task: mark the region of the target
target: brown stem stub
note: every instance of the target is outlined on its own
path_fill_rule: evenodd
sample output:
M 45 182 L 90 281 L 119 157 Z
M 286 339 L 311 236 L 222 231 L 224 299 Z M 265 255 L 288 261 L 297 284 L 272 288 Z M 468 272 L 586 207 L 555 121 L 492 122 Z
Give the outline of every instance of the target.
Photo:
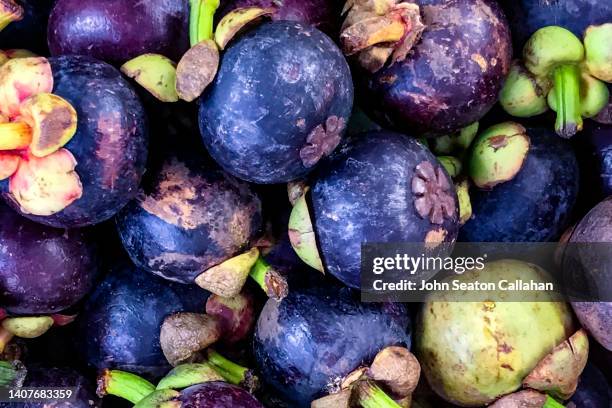
M 96 395 L 101 398 L 102 398 L 107 395 L 107 389 L 108 383 L 110 380 L 110 370 L 108 369 L 104 369 L 101 374 L 97 376 L 96 383 Z
M 289 287 L 287 282 L 285 278 L 277 271 L 270 267 L 265 276 L 266 292 L 269 297 L 279 301 L 283 299 L 288 295 L 289 291 Z
M 306 141 L 307 143 L 300 151 L 300 157 L 304 166 L 308 168 L 313 167 L 322 158 L 330 154 L 339 144 L 346 125 L 345 119 L 337 116 L 330 116 L 324 123 L 314 128 L 308 136 Z
M 412 179 L 412 191 L 415 196 L 414 205 L 417 212 L 421 218 L 429 218 L 431 223 L 439 225 L 444 223 L 445 219 L 453 217 L 456 211 L 456 205 L 455 200 L 452 194 L 451 186 L 441 166 L 434 168 L 433 164 L 427 161 L 423 161 L 416 167 L 414 175 Z

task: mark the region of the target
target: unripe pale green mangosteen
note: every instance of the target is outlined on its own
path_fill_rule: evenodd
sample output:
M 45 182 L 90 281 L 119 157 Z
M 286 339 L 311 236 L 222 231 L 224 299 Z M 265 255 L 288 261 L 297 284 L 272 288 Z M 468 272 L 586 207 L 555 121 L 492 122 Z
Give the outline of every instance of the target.
M 520 388 L 523 381 L 544 357 L 573 334 L 572 314 L 567 304 L 555 301 L 550 292 L 532 292 L 521 302 L 486 301 L 482 302 L 461 302 L 444 294 L 437 294 L 434 300 L 426 302 L 420 312 L 416 335 L 416 353 L 428 382 L 434 391 L 449 402 L 460 406 L 475 407 L 487 405 L 502 396 L 512 393 Z M 545 272 L 537 266 L 517 260 L 501 260 L 487 263 L 484 269 L 471 271 L 454 278 L 462 282 L 516 280 L 543 282 Z M 490 293 L 492 300 L 501 295 Z

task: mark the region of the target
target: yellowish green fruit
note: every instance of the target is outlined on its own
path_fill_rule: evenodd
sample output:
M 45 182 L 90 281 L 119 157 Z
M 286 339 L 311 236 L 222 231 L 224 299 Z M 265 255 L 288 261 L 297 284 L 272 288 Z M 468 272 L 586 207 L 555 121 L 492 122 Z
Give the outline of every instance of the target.
M 586 29 L 584 39 L 584 44 L 586 52 L 586 64 L 591 75 L 606 82 L 612 82 L 612 22 L 600 25 L 590 26 Z
M 477 407 L 489 404 L 498 398 L 519 389 L 523 380 L 546 355 L 570 336 L 574 331 L 571 311 L 567 304 L 553 301 L 553 296 L 547 292 L 531 292 L 523 302 L 459 302 L 445 294 L 437 296 L 423 305 L 415 333 L 416 351 L 424 373 L 433 390 L 449 402 L 462 406 Z M 510 281 L 517 279 L 543 281 L 543 271 L 534 265 L 514 260 L 502 260 L 486 264 L 483 270 L 474 270 L 454 278 L 464 282 L 506 279 Z M 500 293 L 489 293 L 493 300 Z

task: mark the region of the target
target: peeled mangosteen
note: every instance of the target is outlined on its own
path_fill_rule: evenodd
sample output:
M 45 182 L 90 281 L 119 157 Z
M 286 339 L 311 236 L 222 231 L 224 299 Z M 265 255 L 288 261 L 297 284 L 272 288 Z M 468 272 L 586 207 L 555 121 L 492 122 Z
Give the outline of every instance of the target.
M 311 25 L 328 34 L 333 34 L 337 24 L 335 12 L 334 2 L 326 0 L 284 0 L 280 1 L 270 0 L 223 0 L 217 15 L 222 17 L 231 11 L 240 8 L 251 7 L 268 8 L 275 9 L 270 17 L 274 20 L 284 20 L 300 22 L 306 24 Z
M 459 226 L 458 201 L 452 181 L 443 167 L 426 147 L 413 138 L 387 131 L 360 134 L 344 146 L 323 165 L 313 178 L 311 186 L 311 193 L 294 206 L 289 225 L 291 241 L 298 254 L 310 265 L 320 270 L 328 271 L 347 285 L 354 288 L 360 288 L 361 244 L 369 242 L 416 242 L 420 243 L 453 242 L 457 236 Z M 306 218 L 300 215 L 306 211 Z
M 331 153 L 342 140 L 351 110 L 353 97 L 353 87 L 349 68 L 342 54 L 331 39 L 315 28 L 299 23 L 284 21 L 275 21 L 261 25 L 232 42 L 223 55 L 216 79 L 202 98 L 199 115 L 200 128 L 205 145 L 213 158 L 228 172 L 241 179 L 264 184 L 288 182 L 308 174 L 320 160 Z
M 60 312 L 74 305 L 86 295 L 91 288 L 98 271 L 96 246 L 92 231 L 84 230 L 59 230 L 37 224 L 22 217 L 4 205 L 0 203 L 0 306 L 11 314 L 21 315 L 49 314 Z
M 145 53 L 155 53 L 162 54 L 176 61 L 189 47 L 188 27 L 189 11 L 189 2 L 185 0 L 156 0 L 144 2 L 137 0 L 84 1 L 76 0 L 58 0 L 53 8 L 49 19 L 48 36 L 49 47 L 52 55 L 60 55 L 77 54 L 90 56 L 111 63 L 121 63 Z
M 30 51 L 47 55 L 48 51 L 46 37 L 47 23 L 54 0 L 15 0 L 23 9 L 23 19 L 10 23 L 7 27 L 0 31 L 0 49 L 4 50 L 9 49 L 26 49 Z
M 612 350 L 612 290 L 609 249 L 608 245 L 612 242 L 612 197 L 609 197 L 596 206 L 576 225 L 570 237 L 564 256 L 564 266 L 567 274 L 576 275 L 584 282 L 579 282 L 587 286 L 596 293 L 600 302 L 584 300 L 571 302 L 575 312 L 582 324 L 600 344 L 608 350 Z
M 153 169 L 144 182 L 141 194 L 117 215 L 116 221 L 118 230 L 125 248 L 135 264 L 146 270 L 168 279 L 183 283 L 192 283 L 203 272 L 248 249 L 261 232 L 262 221 L 260 200 L 247 183 L 237 180 L 218 169 L 215 163 L 196 154 L 185 153 L 168 157 L 158 169 Z
M 482 406 L 519 389 L 526 378 L 540 377 L 551 370 L 531 371 L 542 365 L 543 358 L 572 335 L 574 331 L 571 312 L 568 304 L 552 301 L 554 297 L 544 292 L 538 292 L 528 301 L 515 302 L 495 301 L 473 302 L 459 302 L 442 294 L 436 294 L 433 299 L 423 304 L 416 327 L 415 340 L 416 353 L 429 384 L 435 392 L 451 403 L 462 406 Z M 524 280 L 541 281 L 542 271 L 534 265 L 514 260 L 502 260 L 486 264 L 482 271 L 472 271 L 460 276 L 463 283 L 486 279 L 496 280 L 520 277 Z M 589 350 L 585 334 L 580 341 L 581 347 L 567 343 L 566 352 L 575 350 L 576 355 L 581 355 L 581 364 L 586 363 L 585 347 Z M 575 374 L 568 364 L 562 371 L 567 376 Z M 566 378 L 562 384 L 572 383 L 576 378 Z M 584 366 L 575 368 L 579 375 Z M 552 385 L 545 379 L 544 384 Z M 535 388 L 532 384 L 525 387 Z
M 74 394 L 70 401 L 61 400 L 42 402 L 12 403 L 0 402 L 0 408 L 43 408 L 54 406 L 65 408 L 96 408 L 101 407 L 101 403 L 95 394 L 95 389 L 91 383 L 83 376 L 72 368 L 47 367 L 36 365 L 28 365 L 24 387 L 49 388 L 71 388 Z
M 387 304 L 361 303 L 349 289 L 327 285 L 294 290 L 280 302 L 269 300 L 264 307 L 257 323 L 254 341 L 254 350 L 256 361 L 262 374 L 262 379 L 294 407 L 309 407 L 312 400 L 324 395 L 340 383 L 344 377 L 359 367 L 369 363 L 382 348 L 395 345 L 410 347 L 410 322 L 406 307 L 401 304 Z
M 539 29 L 548 26 L 555 25 L 563 27 L 573 32 L 576 36 L 581 37 L 589 25 L 606 23 L 612 21 L 612 4 L 606 1 L 592 0 L 559 0 L 553 1 L 531 0 L 501 0 L 500 3 L 508 18 L 516 50 L 521 50 L 528 38 Z
M 519 171 L 510 180 L 502 182 L 492 187 L 473 188 L 470 193 L 473 216 L 460 230 L 459 240 L 469 242 L 542 242 L 554 240 L 562 233 L 567 225 L 578 193 L 579 181 L 578 163 L 570 145 L 556 136 L 552 130 L 541 128 L 523 128 L 522 134 L 526 134 L 530 140 L 526 158 L 522 159 L 517 155 L 497 155 L 504 151 L 501 147 L 506 146 L 513 135 L 501 134 L 487 141 L 493 148 L 489 157 L 482 156 L 482 163 L 500 162 L 500 166 L 512 167 L 512 161 L 521 160 Z M 474 151 L 479 155 L 481 151 Z
M 364 84 L 364 104 L 382 124 L 404 131 L 441 135 L 454 132 L 479 120 L 496 102 L 504 80 L 509 71 L 512 52 L 510 33 L 505 17 L 496 2 L 481 0 L 425 0 L 413 2 L 401 1 L 362 0 L 347 2 L 351 6 L 344 23 L 340 39 L 345 54 L 352 57 L 359 70 L 355 77 Z
M 89 365 L 97 369 L 116 368 L 154 377 L 159 376 L 168 371 L 169 365 L 161 350 L 159 336 L 162 323 L 165 317 L 178 311 L 203 312 L 208 293 L 195 286 L 173 284 L 132 266 L 119 266 L 110 273 L 89 298 L 84 310 L 77 320 L 82 336 L 79 340 L 83 355 Z
M 2 85 L 2 108 L 18 120 L 14 122 L 0 124 L 9 137 L 16 138 L 22 134 L 10 130 L 23 125 L 18 118 L 24 118 L 24 106 L 31 108 L 25 110 L 37 126 L 32 137 L 36 141 L 38 132 L 44 135 L 69 124 L 71 132 L 60 143 L 63 147 L 53 152 L 55 145 L 39 136 L 38 144 L 5 146 L 7 157 L 17 159 L 14 173 L 0 174 L 0 178 L 10 177 L 0 183 L 0 191 L 5 201 L 23 215 L 39 223 L 61 228 L 79 227 L 99 223 L 110 218 L 137 194 L 138 186 L 144 172 L 147 153 L 148 132 L 145 113 L 138 96 L 117 70 L 107 64 L 88 57 L 67 56 L 49 59 L 37 58 L 16 59 L 8 62 L 2 68 L 9 79 Z M 19 68 L 23 69 L 31 87 L 27 89 L 32 96 L 24 101 Z M 28 146 L 26 150 L 10 150 Z M 0 165 L 0 170 L 7 168 Z

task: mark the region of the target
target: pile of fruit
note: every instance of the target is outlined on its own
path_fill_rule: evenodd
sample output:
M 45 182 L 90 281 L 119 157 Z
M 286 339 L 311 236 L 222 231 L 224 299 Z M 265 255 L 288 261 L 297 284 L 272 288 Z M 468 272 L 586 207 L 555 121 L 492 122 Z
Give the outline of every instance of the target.
M 584 265 L 589 285 L 601 291 L 598 301 L 561 300 L 545 294 L 526 302 L 461 302 L 442 296 L 420 303 L 371 303 L 360 301 L 362 244 L 367 243 L 612 243 L 612 1 L 603 0 L 0 0 L 0 389 L 73 389 L 70 401 L 55 397 L 27 402 L 0 401 L 0 407 L 275 408 L 434 408 L 455 407 L 612 408 L 612 257 L 592 259 Z M 540 268 L 524 261 L 505 259 L 487 262 L 480 276 L 540 276 Z

